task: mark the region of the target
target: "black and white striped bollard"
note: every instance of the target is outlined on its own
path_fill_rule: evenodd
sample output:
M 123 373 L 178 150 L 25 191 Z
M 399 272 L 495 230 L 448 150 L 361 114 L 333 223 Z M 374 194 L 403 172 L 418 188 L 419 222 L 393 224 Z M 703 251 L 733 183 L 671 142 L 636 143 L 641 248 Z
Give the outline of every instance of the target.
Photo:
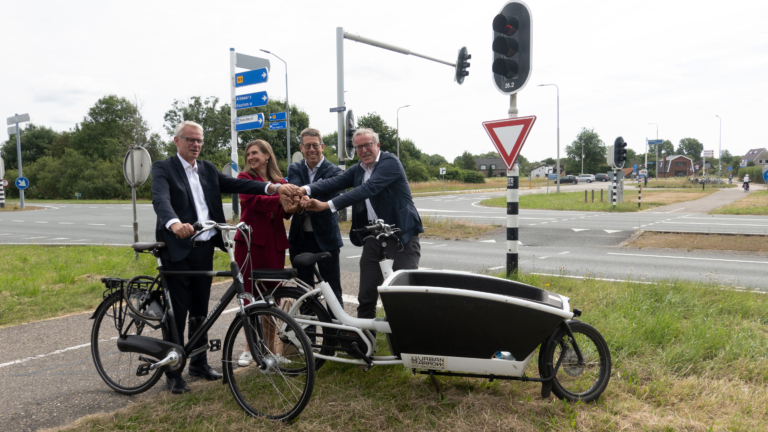
M 612 199 L 613 207 L 615 210 L 617 203 L 617 179 L 618 171 L 613 169 L 612 195 Z
M 513 168 L 507 171 L 507 259 L 506 263 L 507 271 L 507 277 L 518 271 L 518 265 L 519 261 L 518 256 L 518 231 L 519 183 L 519 167 L 516 163 Z
M 641 200 L 642 188 L 640 176 L 638 176 L 638 191 L 639 189 L 638 196 L 638 208 L 642 207 L 641 206 Z

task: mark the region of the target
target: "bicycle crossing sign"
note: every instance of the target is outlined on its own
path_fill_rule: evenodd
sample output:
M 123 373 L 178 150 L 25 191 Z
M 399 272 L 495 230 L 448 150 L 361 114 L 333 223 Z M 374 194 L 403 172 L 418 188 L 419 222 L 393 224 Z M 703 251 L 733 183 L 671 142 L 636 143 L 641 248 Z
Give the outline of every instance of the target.
M 515 163 L 529 133 L 536 119 L 536 116 L 530 116 L 483 122 L 482 124 L 492 141 L 498 152 L 504 161 L 508 170 L 511 170 Z

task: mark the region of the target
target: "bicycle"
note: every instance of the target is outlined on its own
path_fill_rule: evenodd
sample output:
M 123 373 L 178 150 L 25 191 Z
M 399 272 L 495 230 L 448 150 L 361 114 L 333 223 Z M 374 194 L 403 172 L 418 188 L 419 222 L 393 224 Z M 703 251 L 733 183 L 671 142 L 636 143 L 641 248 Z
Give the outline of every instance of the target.
M 285 280 L 270 293 L 304 329 L 311 339 L 317 369 L 326 361 L 363 365 L 365 372 L 378 365 L 401 365 L 421 374 L 428 374 L 440 394 L 440 388 L 435 375 L 541 382 L 543 398 L 554 392 L 560 399 L 589 402 L 598 399 L 610 381 L 611 359 L 607 342 L 594 327 L 574 319 L 582 314 L 577 308 L 571 311 L 569 298 L 533 286 L 494 277 L 454 271 L 412 270 L 393 271 L 393 252 L 402 246 L 396 234 L 398 229 L 377 220 L 375 224 L 352 232 L 370 234 L 363 241 L 381 241 L 380 265 L 384 280 L 379 290 L 386 317 L 371 319 L 356 318 L 347 314 L 336 298 L 329 284 L 323 280 L 314 263 L 328 254 L 318 254 L 311 260 L 294 266 L 312 263 L 317 285 L 315 289 L 296 278 Z M 391 356 L 376 356 L 375 332 L 385 333 Z M 525 376 L 524 372 L 538 346 L 539 350 L 538 366 L 540 378 Z M 322 302 L 323 298 L 336 318 L 332 319 Z M 290 282 L 296 287 L 285 287 Z
M 223 348 L 222 365 L 224 380 L 239 406 L 252 416 L 277 420 L 290 421 L 301 413 L 311 397 L 315 378 L 315 362 L 310 342 L 298 323 L 285 312 L 275 307 L 274 299 L 261 295 L 259 300 L 244 291 L 240 270 L 234 258 L 234 242 L 230 235 L 238 230 L 250 239 L 250 228 L 243 221 L 235 226 L 209 221 L 195 224 L 196 236 L 213 229 L 221 231 L 230 260 L 230 271 L 164 271 L 160 255 L 165 243 L 136 243 L 131 246 L 136 252 L 149 253 L 156 257 L 158 274 L 155 278 L 144 274 L 130 279 L 108 278 L 101 279 L 105 286 L 104 299 L 91 317 L 94 321 L 91 338 L 92 356 L 98 373 L 109 387 L 121 394 L 132 395 L 147 391 L 157 382 L 165 371 L 181 372 L 188 359 L 207 350 L 218 351 Z M 175 324 L 166 277 L 178 276 L 232 277 L 232 283 L 204 320 L 193 325 L 196 329 L 184 346 Z M 204 346 L 193 349 L 221 315 L 225 305 L 236 297 L 239 309 L 226 334 L 223 347 L 220 340 L 211 340 Z M 254 278 L 276 277 L 281 278 L 297 277 L 294 269 L 278 270 L 253 270 Z M 250 349 L 254 364 L 240 366 L 235 352 L 246 346 Z M 270 335 L 275 335 L 283 347 L 282 354 L 277 352 Z

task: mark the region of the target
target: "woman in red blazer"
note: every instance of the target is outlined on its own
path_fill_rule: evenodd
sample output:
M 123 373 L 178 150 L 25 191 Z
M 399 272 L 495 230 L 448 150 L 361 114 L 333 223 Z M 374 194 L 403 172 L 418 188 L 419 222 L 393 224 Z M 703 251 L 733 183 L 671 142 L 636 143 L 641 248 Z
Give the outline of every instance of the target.
M 256 195 L 240 194 L 241 208 L 241 221 L 252 227 L 250 254 L 250 260 L 247 260 L 247 245 L 245 237 L 239 231 L 235 237 L 235 258 L 241 270 L 246 291 L 252 293 L 258 298 L 258 294 L 254 289 L 251 279 L 251 269 L 283 269 L 287 250 L 289 246 L 284 223 L 284 219 L 290 219 L 291 213 L 286 212 L 280 200 L 280 195 Z M 245 157 L 249 169 L 239 174 L 237 178 L 284 184 L 286 183 L 279 169 L 271 145 L 263 140 L 256 140 L 246 144 Z M 266 335 L 272 352 L 279 356 L 280 350 L 275 335 Z M 242 367 L 251 363 L 252 359 L 247 345 L 238 362 Z M 269 291 L 275 287 L 275 283 L 265 283 L 265 288 Z M 254 287 L 260 292 L 262 287 Z M 289 211 L 296 208 L 288 206 Z

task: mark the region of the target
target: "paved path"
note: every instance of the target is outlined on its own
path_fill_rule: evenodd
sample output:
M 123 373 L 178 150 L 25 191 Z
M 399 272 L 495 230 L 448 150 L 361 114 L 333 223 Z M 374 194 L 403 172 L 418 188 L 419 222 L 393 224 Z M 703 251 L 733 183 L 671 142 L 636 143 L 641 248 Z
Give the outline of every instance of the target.
M 683 211 L 688 214 L 706 214 L 715 209 L 732 203 L 748 195 L 742 188 L 731 188 L 724 189 L 700 199 L 692 201 L 682 202 L 652 209 L 647 211 L 649 213 L 667 213 Z M 749 193 L 755 192 L 755 188 L 752 188 Z

